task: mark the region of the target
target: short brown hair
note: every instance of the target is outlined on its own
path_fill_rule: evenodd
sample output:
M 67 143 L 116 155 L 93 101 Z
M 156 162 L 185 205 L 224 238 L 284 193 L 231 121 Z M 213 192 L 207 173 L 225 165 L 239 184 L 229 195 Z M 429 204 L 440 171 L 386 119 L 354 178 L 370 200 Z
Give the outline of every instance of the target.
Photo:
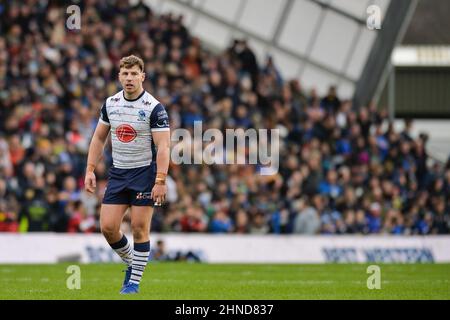
M 120 60 L 120 64 L 119 69 L 120 69 L 123 67 L 128 69 L 131 68 L 136 65 L 142 70 L 140 71 L 144 71 L 144 63 L 142 59 L 134 55 L 129 55 L 131 56 L 124 57 Z

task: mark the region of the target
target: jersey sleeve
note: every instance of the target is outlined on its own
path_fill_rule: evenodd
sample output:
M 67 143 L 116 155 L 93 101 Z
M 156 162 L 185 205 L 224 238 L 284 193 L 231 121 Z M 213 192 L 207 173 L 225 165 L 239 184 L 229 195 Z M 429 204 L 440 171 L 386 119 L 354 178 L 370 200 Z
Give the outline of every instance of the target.
M 150 127 L 151 131 L 166 131 L 170 130 L 169 119 L 168 115 L 163 105 L 159 103 L 160 104 L 156 105 L 152 112 L 150 116 Z
M 104 103 L 101 109 L 99 121 L 100 122 L 104 124 L 109 126 L 110 124 L 110 123 L 107 112 L 106 107 L 106 103 Z

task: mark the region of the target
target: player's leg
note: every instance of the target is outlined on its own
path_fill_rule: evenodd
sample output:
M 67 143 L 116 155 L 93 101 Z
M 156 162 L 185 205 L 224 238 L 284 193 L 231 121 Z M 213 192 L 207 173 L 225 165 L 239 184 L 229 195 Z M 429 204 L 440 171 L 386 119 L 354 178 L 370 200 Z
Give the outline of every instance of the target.
M 122 221 L 128 207 L 128 204 L 102 204 L 100 212 L 100 224 L 102 233 L 109 244 L 128 266 L 131 266 L 133 256 L 131 246 L 126 237 L 121 231 L 120 228 Z
M 156 170 L 156 165 L 133 169 L 130 172 L 130 178 L 128 182 L 129 188 L 129 202 L 131 206 L 131 227 L 134 240 L 133 253 L 133 257 L 130 280 L 126 286 L 122 289 L 121 294 L 137 293 L 142 276 L 148 261 L 150 250 L 149 236 L 151 220 L 153 212 L 153 201 L 151 198 L 151 192 L 155 180 Z
M 101 230 L 107 241 L 110 245 L 128 266 L 128 270 L 125 277 L 124 283 L 127 283 L 131 273 L 132 253 L 132 249 L 130 244 L 125 236 L 120 230 L 121 224 L 126 211 L 130 204 L 129 199 L 129 194 L 126 190 L 127 178 L 126 176 L 127 170 L 112 167 L 109 172 L 108 183 L 102 202 L 100 217 Z
M 149 236 L 151 220 L 153 212 L 153 207 L 149 206 L 131 206 L 131 225 L 134 241 L 133 255 L 132 270 L 130 279 L 130 283 L 139 285 L 144 271 L 147 264 L 150 252 L 150 247 Z

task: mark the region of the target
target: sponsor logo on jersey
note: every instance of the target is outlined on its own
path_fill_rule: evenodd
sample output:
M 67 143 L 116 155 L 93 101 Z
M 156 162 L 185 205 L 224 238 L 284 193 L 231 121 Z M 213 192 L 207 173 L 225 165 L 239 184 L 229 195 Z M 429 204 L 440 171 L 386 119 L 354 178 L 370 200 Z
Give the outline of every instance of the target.
M 146 115 L 144 110 L 139 110 L 138 115 L 138 119 L 136 120 L 141 121 L 145 121 L 146 119 L 145 120 Z
M 119 140 L 120 141 L 124 143 L 128 143 L 132 141 L 136 138 L 137 134 L 136 131 L 131 125 L 127 124 L 123 124 L 116 128 L 116 135 Z
M 138 192 L 136 196 L 136 199 L 139 200 L 147 199 L 151 199 L 151 192 Z
M 151 105 L 151 102 L 147 101 L 143 101 L 142 103 L 144 104 L 142 105 L 149 106 Z
M 111 98 L 111 101 L 113 102 L 117 102 L 121 99 L 119 98 Z

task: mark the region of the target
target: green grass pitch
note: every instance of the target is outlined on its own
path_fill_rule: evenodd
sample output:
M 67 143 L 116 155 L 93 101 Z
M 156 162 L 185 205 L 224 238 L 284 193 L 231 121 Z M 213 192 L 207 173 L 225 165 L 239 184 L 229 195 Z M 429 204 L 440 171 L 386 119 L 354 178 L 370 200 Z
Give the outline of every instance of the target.
M 379 265 L 381 269 L 381 289 L 367 289 L 367 280 L 370 275 L 366 273 L 368 264 L 322 264 L 313 265 L 275 264 L 269 265 L 247 264 L 200 264 L 178 263 L 150 263 L 145 272 L 138 295 L 124 296 L 118 294 L 124 276 L 122 264 L 81 264 L 81 289 L 67 289 L 66 282 L 70 274 L 66 273 L 69 264 L 39 265 L 0 265 L 0 300 L 7 299 L 154 299 L 158 300 L 175 299 L 195 300 L 200 299 L 212 300 L 247 299 L 253 300 L 264 299 L 415 299 L 450 299 L 450 264 L 391 264 Z

